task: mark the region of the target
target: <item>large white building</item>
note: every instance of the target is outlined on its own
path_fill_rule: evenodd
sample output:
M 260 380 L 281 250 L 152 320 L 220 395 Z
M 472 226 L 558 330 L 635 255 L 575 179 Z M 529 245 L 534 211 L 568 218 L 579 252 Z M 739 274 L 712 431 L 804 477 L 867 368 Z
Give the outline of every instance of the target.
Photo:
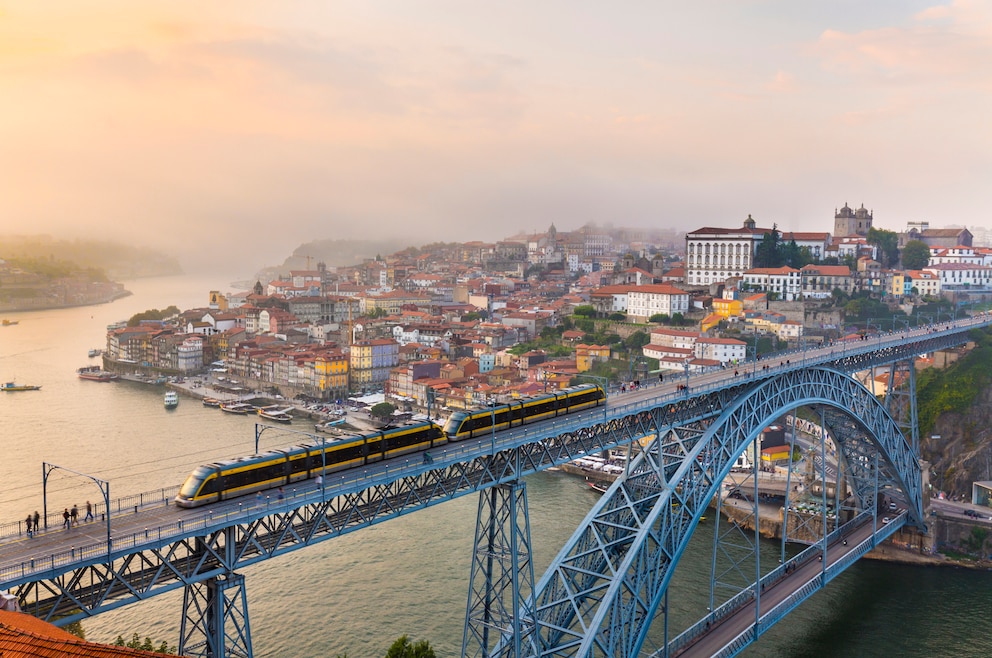
M 942 263 L 925 267 L 923 271 L 932 273 L 939 278 L 941 290 L 968 288 L 988 288 L 992 282 L 992 268 L 985 266 L 961 263 Z
M 627 296 L 627 316 L 636 321 L 647 321 L 652 315 L 661 314 L 671 316 L 677 313 L 686 314 L 689 309 L 689 297 L 688 293 L 674 286 L 667 284 L 652 284 L 629 288 Z
M 772 229 L 755 227 L 755 222 L 749 214 L 742 228 L 731 228 L 705 227 L 686 234 L 686 284 L 692 286 L 704 286 L 715 283 L 721 283 L 732 277 L 741 277 L 743 273 L 752 268 L 754 256 L 758 244 L 766 233 L 770 233 Z

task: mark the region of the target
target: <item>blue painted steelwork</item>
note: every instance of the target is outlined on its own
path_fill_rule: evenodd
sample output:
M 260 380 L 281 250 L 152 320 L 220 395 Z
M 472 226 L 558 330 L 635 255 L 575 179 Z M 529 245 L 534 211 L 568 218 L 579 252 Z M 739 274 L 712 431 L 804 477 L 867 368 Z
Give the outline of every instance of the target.
M 703 432 L 672 429 L 662 435 L 655 452 L 646 451 L 634 462 L 626 479 L 604 496 L 537 586 L 536 633 L 528 639 L 527 656 L 637 656 L 675 567 L 695 527 L 737 458 L 770 421 L 799 406 L 822 407 L 834 434 L 860 509 L 874 510 L 878 490 L 900 490 L 910 507 L 907 515 L 911 523 L 922 526 L 919 466 L 912 450 L 881 403 L 863 386 L 837 370 L 821 368 L 791 371 L 755 385 L 730 406 Z
M 532 609 L 534 580 L 529 521 L 525 482 L 519 481 L 496 486 L 480 492 L 473 556 L 473 562 L 461 656 L 487 657 L 503 636 L 509 638 L 514 655 L 520 655 L 520 638 L 531 631 L 523 626 L 528 622 L 518 615 L 516 611 Z

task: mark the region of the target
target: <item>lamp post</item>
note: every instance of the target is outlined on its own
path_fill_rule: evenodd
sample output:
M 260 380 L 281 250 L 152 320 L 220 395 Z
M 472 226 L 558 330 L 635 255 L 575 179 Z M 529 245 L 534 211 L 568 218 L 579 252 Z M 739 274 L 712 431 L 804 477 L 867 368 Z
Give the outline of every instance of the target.
M 495 428 L 496 423 L 495 414 L 495 399 L 489 398 L 488 402 L 490 407 L 491 413 L 491 456 L 495 456 L 495 439 L 496 441 Z
M 47 481 L 50 474 L 53 470 L 60 469 L 90 479 L 99 487 L 104 499 L 106 523 L 107 552 L 109 561 L 112 548 L 111 545 L 111 532 L 109 482 L 75 470 L 49 463 L 43 462 L 43 507 L 46 530 L 47 526 Z
M 688 396 L 689 386 L 689 375 L 690 369 L 688 359 L 686 359 L 683 364 L 684 366 L 684 371 L 686 383 L 685 384 L 685 395 Z

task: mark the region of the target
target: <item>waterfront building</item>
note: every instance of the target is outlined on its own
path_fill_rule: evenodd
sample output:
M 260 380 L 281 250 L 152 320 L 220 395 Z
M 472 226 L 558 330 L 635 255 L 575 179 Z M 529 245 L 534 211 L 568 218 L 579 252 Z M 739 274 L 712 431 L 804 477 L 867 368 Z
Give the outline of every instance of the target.
M 382 386 L 388 381 L 390 370 L 399 364 L 399 343 L 392 339 L 383 339 L 358 340 L 350 345 L 349 360 L 350 390 L 355 391 Z

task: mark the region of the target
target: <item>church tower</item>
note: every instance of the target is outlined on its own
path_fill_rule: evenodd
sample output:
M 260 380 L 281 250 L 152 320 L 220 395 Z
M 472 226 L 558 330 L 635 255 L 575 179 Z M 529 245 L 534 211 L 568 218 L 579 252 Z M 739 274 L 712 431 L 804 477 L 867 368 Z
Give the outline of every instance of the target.
M 835 219 L 833 237 L 840 237 L 854 235 L 867 236 L 868 231 L 872 227 L 873 215 L 863 205 L 856 210 L 851 209 L 845 202 L 845 206 L 835 213 Z

